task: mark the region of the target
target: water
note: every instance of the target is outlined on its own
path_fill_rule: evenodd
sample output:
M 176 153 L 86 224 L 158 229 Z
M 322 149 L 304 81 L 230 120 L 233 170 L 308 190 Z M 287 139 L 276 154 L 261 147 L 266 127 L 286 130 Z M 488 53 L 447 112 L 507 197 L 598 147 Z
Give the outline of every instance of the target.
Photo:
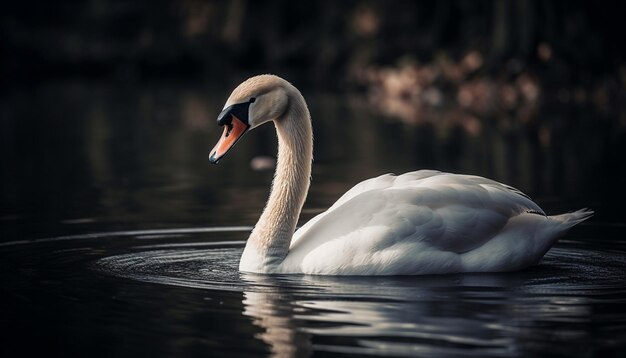
M 219 166 L 208 166 L 206 155 L 220 134 L 213 122 L 229 90 L 172 84 L 143 87 L 105 84 L 63 83 L 11 90 L 3 95 L 0 248 L 2 355 L 117 356 L 155 355 L 160 356 L 321 356 L 342 354 L 398 356 L 619 356 L 626 346 L 626 248 L 623 200 L 624 163 L 616 153 L 624 153 L 624 127 L 589 110 L 572 111 L 563 123 L 563 108 L 544 108 L 541 119 L 552 132 L 550 144 L 537 140 L 536 129 L 514 130 L 486 124 L 478 135 L 434 123 L 413 128 L 375 114 L 360 97 L 343 97 L 305 92 L 315 119 L 316 142 L 314 178 L 301 223 L 324 209 L 353 184 L 373 175 L 425 167 L 483 175 L 517 186 L 532 196 L 551 214 L 590 206 L 598 215 L 574 229 L 535 267 L 517 273 L 403 277 L 372 277 L 261 276 L 238 273 L 237 264 L 247 235 L 263 207 L 272 172 L 251 170 L 250 163 L 255 154 L 270 155 L 276 150 L 271 127 L 248 134 Z
M 59 352 L 130 356 L 138 354 L 181 355 L 255 355 L 272 353 L 283 355 L 346 353 L 396 356 L 519 356 L 545 354 L 571 356 L 611 356 L 623 349 L 626 338 L 624 323 L 626 319 L 626 243 L 600 239 L 591 245 L 584 237 L 597 229 L 591 226 L 568 238 L 551 250 L 540 265 L 521 272 L 496 274 L 470 274 L 412 277 L 367 277 L 267 276 L 238 273 L 237 266 L 248 228 L 194 229 L 142 232 L 129 232 L 53 238 L 31 242 L 7 243 L 0 247 L 3 257 L 2 282 L 8 296 L 4 320 L 12 330 L 3 347 L 22 352 L 51 347 Z

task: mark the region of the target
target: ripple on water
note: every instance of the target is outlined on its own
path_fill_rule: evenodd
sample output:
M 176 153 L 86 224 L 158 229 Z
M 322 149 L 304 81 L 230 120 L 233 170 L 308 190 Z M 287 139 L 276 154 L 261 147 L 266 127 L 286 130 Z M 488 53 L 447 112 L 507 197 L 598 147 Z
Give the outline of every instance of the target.
M 218 246 L 206 249 L 195 248 L 191 249 L 184 246 L 175 248 L 142 251 L 102 258 L 96 262 L 96 267 L 102 271 L 117 276 L 146 282 L 195 288 L 235 291 L 242 291 L 244 286 L 237 269 L 238 265 L 238 259 L 242 251 L 242 247 L 224 247 Z
M 395 277 L 332 277 L 305 275 L 253 275 L 238 272 L 238 264 L 249 228 L 221 232 L 212 227 L 210 231 L 195 229 L 109 233 L 66 237 L 3 245 L 0 250 L 13 253 L 15 262 L 28 255 L 39 267 L 53 266 L 61 270 L 71 262 L 71 269 L 94 269 L 109 276 L 154 284 L 199 289 L 202 294 L 221 299 L 231 292 L 240 292 L 243 309 L 223 312 L 251 318 L 249 323 L 262 329 L 255 339 L 260 339 L 277 355 L 307 355 L 312 351 L 403 356 L 425 355 L 430 356 L 511 356 L 550 352 L 557 355 L 569 355 L 578 351 L 572 341 L 597 341 L 599 346 L 619 347 L 621 340 L 602 333 L 623 325 L 625 315 L 622 308 L 626 297 L 624 273 L 626 258 L 622 251 L 593 248 L 580 242 L 562 243 L 551 249 L 539 265 L 520 272 L 485 274 L 467 274 Z M 151 285 L 130 285 L 135 290 L 150 290 Z M 604 322 L 589 330 L 588 321 Z M 130 313 L 121 322 L 133 321 L 134 316 Z M 182 306 L 179 311 L 193 310 L 195 306 Z M 94 255 L 84 259 L 86 252 Z
M 539 265 L 524 271 L 511 273 L 488 273 L 402 277 L 330 277 L 306 275 L 282 275 L 268 276 L 238 273 L 238 262 L 243 250 L 244 241 L 222 241 L 202 243 L 171 243 L 156 245 L 137 245 L 132 248 L 138 251 L 105 257 L 94 263 L 97 269 L 111 275 L 145 282 L 204 289 L 233 291 L 262 290 L 277 286 L 298 291 L 328 292 L 339 295 L 390 296 L 397 298 L 395 290 L 405 290 L 409 287 L 433 287 L 444 288 L 472 287 L 476 289 L 475 293 L 480 297 L 480 287 L 486 287 L 485 299 L 495 287 L 513 291 L 522 291 L 528 294 L 600 294 L 609 291 L 622 293 L 626 263 L 626 256 L 615 252 L 567 247 L 556 247 L 550 250 Z M 376 289 L 382 285 L 383 290 Z

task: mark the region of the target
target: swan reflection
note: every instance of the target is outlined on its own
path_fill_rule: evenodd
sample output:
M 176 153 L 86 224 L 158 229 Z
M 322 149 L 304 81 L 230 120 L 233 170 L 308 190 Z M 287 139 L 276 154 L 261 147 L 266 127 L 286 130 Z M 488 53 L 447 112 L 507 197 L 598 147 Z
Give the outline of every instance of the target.
M 255 336 L 268 345 L 273 356 L 280 357 L 308 356 L 314 351 L 343 352 L 366 354 L 387 354 L 405 356 L 418 354 L 433 355 L 450 355 L 467 354 L 473 350 L 484 356 L 522 353 L 528 341 L 556 339 L 560 336 L 584 334 L 571 327 L 568 331 L 556 332 L 552 326 L 573 318 L 577 320 L 590 314 L 587 300 L 580 297 L 573 301 L 565 295 L 551 292 L 551 285 L 535 285 L 532 273 L 488 274 L 411 277 L 376 277 L 265 276 L 241 273 L 242 279 L 249 286 L 244 292 L 244 312 L 261 331 Z M 537 331 L 537 324 L 541 320 L 545 328 Z M 535 290 L 544 290 L 545 295 L 536 295 Z
M 280 286 L 279 279 L 270 276 L 254 275 L 250 274 L 243 277 L 244 280 L 254 284 L 261 290 L 255 291 L 248 290 L 244 292 L 244 310 L 243 314 L 252 318 L 255 325 L 262 328 L 262 332 L 255 335 L 269 346 L 273 357 L 299 357 L 308 356 L 312 353 L 310 334 L 299 329 L 295 322 L 297 311 L 296 305 L 293 304 L 293 296 Z

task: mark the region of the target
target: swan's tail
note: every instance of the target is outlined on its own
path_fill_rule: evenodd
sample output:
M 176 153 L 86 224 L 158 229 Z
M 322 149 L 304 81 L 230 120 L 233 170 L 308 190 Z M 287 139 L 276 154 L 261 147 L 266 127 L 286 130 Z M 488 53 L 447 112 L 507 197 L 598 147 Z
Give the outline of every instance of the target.
M 535 212 L 528 212 L 511 218 L 503 230 L 488 242 L 478 248 L 462 254 L 463 265 L 466 271 L 486 272 L 507 271 L 521 269 L 537 263 L 556 242 L 572 227 L 591 217 L 594 212 L 585 208 L 574 212 L 558 215 L 545 217 Z
M 575 211 L 559 215 L 549 216 L 547 221 L 545 221 L 542 229 L 540 229 L 541 234 L 537 236 L 543 239 L 538 240 L 536 248 L 537 250 L 537 261 L 562 237 L 566 234 L 569 229 L 578 224 L 590 218 L 594 213 L 593 211 L 586 208 Z
M 590 218 L 594 213 L 593 211 L 586 208 L 560 215 L 548 216 L 548 221 L 544 227 L 545 238 L 544 242 L 548 244 L 547 248 L 553 245 L 560 238 L 567 233 L 568 230 L 574 226 Z
M 586 208 L 585 208 L 572 212 L 553 216 L 549 216 L 549 218 L 558 222 L 559 222 L 558 229 L 560 231 L 565 231 L 578 224 L 590 218 L 595 212 Z

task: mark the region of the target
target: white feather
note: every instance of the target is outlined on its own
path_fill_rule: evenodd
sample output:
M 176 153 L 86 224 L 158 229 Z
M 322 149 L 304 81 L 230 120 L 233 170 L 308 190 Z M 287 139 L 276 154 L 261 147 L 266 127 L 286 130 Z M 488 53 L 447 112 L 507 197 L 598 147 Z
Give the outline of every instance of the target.
M 427 171 L 418 171 L 398 176 L 386 175 L 362 182 L 346 193 L 328 210 L 315 217 L 295 233 L 288 255 L 278 271 L 286 273 L 295 273 L 357 275 L 394 275 L 433 274 L 458 272 L 507 271 L 519 269 L 536 263 L 559 236 L 572 226 L 590 216 L 591 212 L 584 211 L 548 218 L 537 205 L 516 189 L 482 177 Z

